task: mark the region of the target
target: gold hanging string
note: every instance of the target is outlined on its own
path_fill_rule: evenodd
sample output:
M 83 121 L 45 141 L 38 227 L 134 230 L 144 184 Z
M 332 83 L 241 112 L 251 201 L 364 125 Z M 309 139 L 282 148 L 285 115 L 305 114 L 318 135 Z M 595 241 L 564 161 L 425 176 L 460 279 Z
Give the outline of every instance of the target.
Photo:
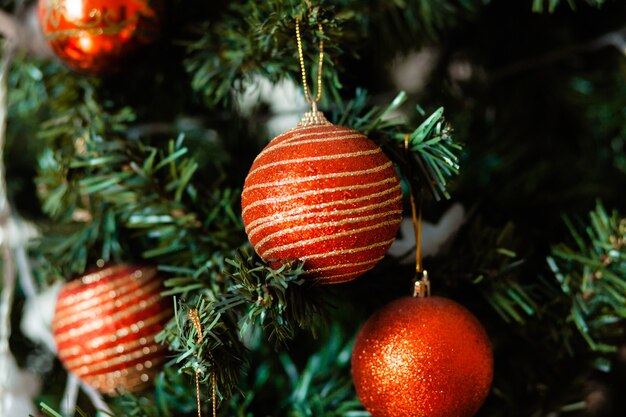
M 416 240 L 416 272 L 419 276 L 423 271 L 423 266 L 421 250 L 421 233 L 422 213 L 422 209 L 421 196 L 420 201 L 416 215 L 416 205 L 414 196 L 412 190 L 410 193 L 410 200 L 412 212 L 412 219 L 414 227 Z
M 213 356 L 212 353 L 209 353 L 209 356 L 212 363 L 211 381 L 212 387 L 212 413 L 213 417 L 217 417 L 217 403 L 216 382 L 215 361 Z
M 211 378 L 212 390 L 212 413 L 213 417 L 217 417 L 216 384 L 215 361 L 211 352 L 209 354 L 212 364 Z M 196 329 L 198 335 L 197 342 L 200 345 L 203 341 L 203 336 L 201 324 L 198 311 L 197 309 L 190 309 L 188 312 L 188 316 L 192 323 Z M 195 376 L 198 417 L 202 417 L 201 412 L 201 406 L 200 389 L 199 376 L 200 372 L 198 369 Z
M 299 60 L 302 77 L 303 88 L 306 99 L 316 112 L 317 104 L 321 98 L 322 92 L 322 75 L 324 55 L 324 43 L 323 38 L 320 39 L 319 48 L 319 58 L 317 80 L 317 94 L 314 100 L 312 99 L 308 85 L 305 65 L 302 44 L 300 29 L 300 18 L 296 17 L 296 37 L 298 49 Z M 323 28 L 321 23 L 318 23 L 318 29 L 323 37 Z
M 423 269 L 423 266 L 421 250 L 421 235 L 422 213 L 422 203 L 421 196 L 418 207 L 416 204 L 412 188 L 409 183 L 409 191 L 412 216 L 412 220 L 414 228 L 416 241 L 416 268 L 416 279 L 414 289 L 414 296 L 424 297 L 426 296 L 430 296 L 430 284 L 427 271 Z M 408 154 L 409 146 L 409 142 L 410 134 L 405 134 L 404 141 L 405 150 Z
M 416 241 L 416 272 L 419 276 L 423 271 L 422 267 L 421 244 L 421 233 L 422 211 L 422 205 L 420 199 L 419 210 L 416 209 L 416 205 L 415 200 L 411 186 L 409 185 L 409 189 L 410 201 L 412 216 L 412 220 L 414 228 Z M 410 134 L 405 134 L 404 141 L 405 151 L 408 152 L 409 146 L 409 140 Z
M 188 316 L 192 323 L 196 328 L 198 336 L 197 343 L 200 344 L 203 342 L 203 336 L 202 332 L 201 325 L 197 309 L 189 309 Z M 198 417 L 202 417 L 201 412 L 200 384 L 199 381 L 199 370 L 196 370 L 195 378 L 197 403 Z

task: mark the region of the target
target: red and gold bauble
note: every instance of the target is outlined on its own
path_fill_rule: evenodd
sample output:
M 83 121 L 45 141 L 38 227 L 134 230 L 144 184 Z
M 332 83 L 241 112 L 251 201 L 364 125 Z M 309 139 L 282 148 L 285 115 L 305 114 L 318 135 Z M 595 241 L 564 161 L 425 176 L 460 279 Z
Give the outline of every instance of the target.
M 155 336 L 173 315 L 171 300 L 160 295 L 163 285 L 154 268 L 124 265 L 115 265 L 89 273 L 64 285 L 59 293 L 52 325 L 59 358 L 66 368 L 84 382 L 103 393 L 114 394 L 119 391 L 136 392 L 149 386 L 154 375 L 165 358 L 165 347 L 155 342 Z
M 392 302 L 377 312 L 367 321 L 356 340 L 352 356 L 352 372 L 357 393 L 365 407 L 374 417 L 470 417 L 476 414 L 489 393 L 493 375 L 493 354 L 489 339 L 483 327 L 467 309 L 448 299 L 439 297 L 405 297 Z
M 106 73 L 118 68 L 119 63 L 139 46 L 155 39 L 160 25 L 158 12 L 160 1 L 152 0 L 39 0 L 39 21 L 44 35 L 54 52 L 66 65 L 75 70 L 91 73 Z
M 318 112 L 309 112 L 297 127 L 273 139 L 256 158 L 245 181 L 242 196 L 242 215 L 248 238 L 261 258 L 272 264 L 295 259 L 303 260 L 307 275 L 323 283 L 337 283 L 352 280 L 369 270 L 383 257 L 396 236 L 402 215 L 402 197 L 400 181 L 391 162 L 377 145 L 362 134 L 352 129 L 331 124 Z

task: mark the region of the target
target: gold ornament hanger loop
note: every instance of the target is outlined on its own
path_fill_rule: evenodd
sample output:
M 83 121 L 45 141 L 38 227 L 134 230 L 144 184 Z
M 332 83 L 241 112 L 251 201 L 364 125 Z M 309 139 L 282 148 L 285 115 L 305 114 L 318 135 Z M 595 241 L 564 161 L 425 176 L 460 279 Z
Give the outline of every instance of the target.
M 421 234 L 422 212 L 422 202 L 420 196 L 419 206 L 417 207 L 412 189 L 409 183 L 409 191 L 412 216 L 412 220 L 414 228 L 416 241 L 416 273 L 413 297 L 426 297 L 430 296 L 430 283 L 427 271 L 423 269 L 423 264 L 421 250 Z M 409 147 L 409 142 L 410 134 L 405 134 L 404 141 L 405 152 L 408 153 Z
M 317 80 L 317 94 L 314 100 L 312 99 L 308 85 L 306 70 L 304 59 L 300 29 L 300 18 L 296 17 L 296 37 L 298 49 L 299 61 L 301 70 L 304 93 L 307 101 L 312 107 L 312 111 L 317 111 L 317 103 L 321 99 L 322 91 L 322 78 L 324 54 L 324 43 L 323 38 L 320 39 L 319 48 L 319 58 Z M 323 37 L 323 28 L 321 23 L 318 23 L 318 28 Z

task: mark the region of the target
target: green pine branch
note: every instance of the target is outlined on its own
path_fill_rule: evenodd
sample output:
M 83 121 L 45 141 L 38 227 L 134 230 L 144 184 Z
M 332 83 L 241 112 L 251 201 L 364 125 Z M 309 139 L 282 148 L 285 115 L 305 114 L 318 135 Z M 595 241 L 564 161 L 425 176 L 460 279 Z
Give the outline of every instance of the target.
M 154 388 L 148 392 L 142 393 L 140 395 L 126 394 L 114 397 L 109 404 L 115 417 L 164 417 L 197 416 L 196 390 L 194 377 L 188 375 L 179 371 L 176 366 L 165 366 L 163 370 L 157 374 L 154 380 Z M 207 405 L 209 396 L 207 393 L 206 384 L 202 384 L 203 389 L 200 394 L 203 403 Z M 205 408 L 205 414 L 209 409 Z
M 332 119 L 336 124 L 349 126 L 363 133 L 380 144 L 386 153 L 415 188 L 427 188 L 436 200 L 450 197 L 447 187 L 449 180 L 459 173 L 459 155 L 463 147 L 452 138 L 452 127 L 445 121 L 443 108 L 439 108 L 417 126 L 395 115 L 407 101 L 406 93 L 401 92 L 384 108 L 371 105 L 364 90 L 357 90 L 354 98 L 332 113 Z M 418 107 L 418 114 L 423 117 L 423 111 Z M 405 139 L 407 139 L 408 149 L 405 149 Z
M 175 317 L 157 337 L 156 340 L 167 344 L 171 352 L 177 356 L 167 365 L 175 368 L 191 377 L 195 377 L 197 372 L 200 376 L 200 380 L 204 385 L 211 383 L 213 372 L 216 378 L 216 386 L 222 396 L 230 396 L 237 384 L 241 370 L 247 363 L 247 352 L 242 340 L 238 337 L 237 316 L 236 312 L 229 309 L 215 309 L 215 302 L 199 299 L 195 305 L 191 305 L 181 300 L 177 303 Z M 202 342 L 199 341 L 197 330 L 189 318 L 187 313 L 192 309 L 197 309 L 201 323 L 202 337 Z
M 338 326 L 333 326 L 323 332 L 323 336 L 317 342 L 304 364 L 297 357 L 299 352 L 291 352 L 287 350 L 275 351 L 258 332 L 251 332 L 245 340 L 250 349 L 249 354 L 259 365 L 247 370 L 241 377 L 237 390 L 232 395 L 219 401 L 218 415 L 247 416 L 260 415 L 257 407 L 266 408 L 276 417 L 282 416 L 363 417 L 368 415 L 357 398 L 349 374 L 352 341 L 346 341 L 346 337 Z M 202 387 L 202 401 L 205 413 L 209 411 L 209 397 L 204 393 L 209 385 L 205 383 Z M 265 397 L 269 392 L 278 397 Z M 170 408 L 170 413 L 175 413 L 176 406 Z M 170 399 L 174 405 L 178 403 L 175 399 Z M 162 391 L 157 387 L 157 392 Z
M 58 223 L 43 239 L 39 248 L 48 257 L 50 264 L 79 273 L 96 257 L 108 260 L 125 260 L 132 252 L 129 243 L 136 244 L 135 256 L 153 260 L 171 277 L 166 280 L 167 293 L 182 297 L 176 307 L 176 317 L 159 337 L 159 341 L 166 343 L 176 357 L 168 364 L 192 379 L 198 371 L 204 384 L 215 371 L 220 395 L 231 396 L 246 365 L 248 356 L 245 342 L 252 332 L 265 328 L 265 338 L 283 342 L 294 337 L 299 329 L 314 330 L 321 321 L 324 306 L 319 295 L 320 290 L 302 277 L 302 263 L 296 262 L 275 268 L 264 264 L 256 257 L 245 254 L 234 256 L 234 250 L 243 245 L 241 221 L 235 208 L 240 194 L 217 180 L 202 190 L 198 185 L 199 166 L 191 157 L 183 137 L 153 145 L 148 137 L 141 142 L 127 139 L 127 133 L 135 115 L 127 109 L 113 111 L 98 104 L 94 87 L 86 83 L 79 86 L 84 94 L 75 96 L 78 103 L 61 94 L 56 107 L 64 113 L 48 121 L 42 137 L 52 146 L 40 158 L 39 187 L 45 211 Z M 431 151 L 448 139 L 442 134 L 441 111 L 414 132 L 412 141 L 418 152 Z M 370 117 L 360 117 L 360 128 L 373 135 L 400 134 L 403 124 L 383 119 L 403 100 L 397 100 L 389 109 L 368 111 Z M 204 334 L 203 343 L 198 343 L 197 336 L 186 315 L 191 306 L 199 309 Z
M 356 396 L 349 372 L 353 341 L 346 343 L 343 339 L 340 328 L 332 327 L 329 332 L 328 337 L 320 343 L 320 348 L 309 357 L 301 370 L 287 353 L 281 353 L 279 359 L 286 375 L 286 390 L 290 395 L 285 395 L 284 400 L 279 409 L 284 411 L 284 415 L 295 417 L 364 417 L 369 416 Z
M 525 260 L 530 254 L 528 248 L 524 248 L 513 223 L 508 223 L 501 227 L 490 226 L 482 217 L 475 217 L 468 220 L 468 224 L 464 225 L 453 245 L 440 261 L 439 257 L 432 262 L 433 282 L 442 281 L 453 290 L 463 286 L 470 286 L 474 288 L 490 308 L 508 325 L 526 325 L 531 317 L 540 316 L 544 309 L 545 300 L 550 299 L 554 289 L 540 279 L 526 279 L 524 272 Z M 454 253 L 454 262 L 445 261 L 448 253 Z
M 293 338 L 297 329 L 315 330 L 322 320 L 323 304 L 317 288 L 302 277 L 302 263 L 298 262 L 283 265 L 275 269 L 264 264 L 254 256 L 242 253 L 232 259 L 227 259 L 227 269 L 222 276 L 224 286 L 221 292 L 203 292 L 194 306 L 181 301 L 178 305 L 176 317 L 158 337 L 158 341 L 165 342 L 176 355 L 175 363 L 181 371 L 193 374 L 197 371 L 201 372 L 203 381 L 207 381 L 214 368 L 217 373 L 217 384 L 223 394 L 230 396 L 247 361 L 245 342 L 258 329 L 265 329 L 265 339 L 273 340 L 278 344 Z M 186 316 L 191 308 L 197 308 L 202 322 L 203 343 L 198 343 L 198 335 Z M 165 285 L 173 286 L 171 281 Z M 208 360 L 208 355 L 215 359 Z
M 327 93 L 334 97 L 338 97 L 339 82 L 334 64 L 341 52 L 340 46 L 344 37 L 340 27 L 345 18 L 332 13 L 332 7 L 326 8 L 315 6 L 307 13 L 305 3 L 293 0 L 282 0 L 271 2 L 231 2 L 231 6 L 218 22 L 209 21 L 197 28 L 198 38 L 186 44 L 188 57 L 185 63 L 187 70 L 192 76 L 192 88 L 199 92 L 209 106 L 214 106 L 223 101 L 229 101 L 234 89 L 251 80 L 253 75 L 262 75 L 274 83 L 289 75 L 297 76 L 300 71 L 299 67 L 295 34 L 296 17 L 301 19 L 301 30 L 307 63 L 318 62 L 319 40 L 324 39 L 325 60 L 323 76 Z M 323 33 L 318 31 L 318 24 L 322 24 Z M 224 50 L 224 45 L 228 45 L 228 49 Z
M 602 353 L 615 352 L 624 335 L 624 325 L 626 318 L 626 219 L 616 211 L 608 213 L 600 202 L 589 215 L 590 221 L 585 227 L 575 225 L 570 219 L 564 218 L 572 237 L 571 242 L 558 244 L 552 248 L 552 255 L 547 259 L 564 295 L 570 301 L 568 321 L 573 324 L 592 350 Z
M 295 260 L 284 263 L 280 267 L 266 265 L 256 256 L 243 252 L 233 259 L 227 259 L 230 268 L 224 273 L 233 281 L 222 301 L 215 306 L 218 310 L 242 303 L 246 303 L 246 311 L 240 322 L 240 333 L 244 334 L 256 325 L 264 328 L 270 340 L 274 340 L 279 344 L 293 338 L 297 329 L 307 329 L 315 335 L 315 330 L 323 323 L 324 315 L 323 289 L 303 276 L 303 262 Z
M 318 345 L 303 363 L 296 359 L 297 352 L 282 351 L 277 353 L 257 334 L 251 334 L 247 343 L 252 346 L 251 355 L 258 359 L 263 356 L 263 363 L 241 374 L 238 388 L 229 396 L 223 396 L 223 391 L 218 391 L 218 415 L 239 417 L 259 415 L 254 408 L 260 405 L 271 408 L 274 416 L 311 417 L 369 417 L 356 396 L 349 372 L 353 340 L 348 342 L 340 327 L 332 326 L 319 341 Z M 170 363 L 155 378 L 153 390 L 140 396 L 126 394 L 113 398 L 110 403 L 115 417 L 191 417 L 197 415 L 195 385 L 193 372 L 181 372 L 178 363 Z M 210 381 L 202 381 L 200 393 L 203 415 L 211 415 L 211 394 Z M 266 392 L 282 393 L 278 404 L 267 404 Z M 41 404 L 44 415 L 55 417 L 60 415 L 48 404 Z M 88 417 L 86 412 L 77 410 L 80 416 Z M 211 369 L 201 369 L 203 379 L 205 373 Z
M 339 73 L 344 52 L 349 51 L 351 55 L 358 55 L 363 39 L 371 33 L 380 34 L 383 39 L 396 44 L 403 43 L 406 49 L 415 48 L 420 41 L 433 40 L 446 28 L 458 22 L 464 15 L 477 9 L 485 1 L 473 0 L 424 0 L 413 2 L 381 0 L 365 4 L 358 0 L 321 1 L 313 2 L 311 8 L 307 10 L 305 2 L 293 0 L 282 0 L 269 2 L 230 1 L 228 11 L 222 11 L 218 19 L 213 18 L 196 26 L 185 43 L 188 57 L 185 63 L 187 71 L 191 74 L 193 87 L 210 107 L 230 100 L 233 92 L 251 80 L 254 75 L 266 77 L 272 82 L 276 82 L 287 76 L 300 80 L 300 73 L 295 36 L 295 18 L 301 18 L 302 25 L 303 46 L 311 80 L 316 79 L 319 41 L 323 39 L 325 54 L 323 76 L 324 90 L 328 100 L 337 103 L 341 102 L 341 85 Z M 318 24 L 322 24 L 323 33 L 319 31 Z
M 94 88 L 85 84 L 81 102 L 68 109 L 64 102 L 54 108 L 61 114 L 43 124 L 41 137 L 51 145 L 39 158 L 39 173 L 37 181 L 43 209 L 54 221 L 40 246 L 50 259 L 63 260 L 65 275 L 82 271 L 88 259 L 119 260 L 134 256 L 150 259 L 170 267 L 183 266 L 200 268 L 215 262 L 214 275 L 221 269 L 215 259 L 244 243 L 243 229 L 238 211 L 239 192 L 224 184 L 217 164 L 200 168 L 181 135 L 175 140 L 152 145 L 149 138 L 142 138 L 143 142 L 127 139 L 126 135 L 134 116 L 128 108 L 110 112 L 96 102 Z M 135 242 L 134 251 L 129 248 L 129 241 Z

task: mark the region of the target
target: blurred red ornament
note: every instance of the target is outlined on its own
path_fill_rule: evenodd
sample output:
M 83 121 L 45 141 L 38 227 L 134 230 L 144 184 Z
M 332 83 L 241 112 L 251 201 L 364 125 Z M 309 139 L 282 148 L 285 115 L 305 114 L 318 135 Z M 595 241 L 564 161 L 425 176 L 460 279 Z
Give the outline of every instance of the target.
M 57 56 L 72 69 L 89 73 L 102 73 L 109 72 L 117 68 L 121 61 L 139 46 L 155 39 L 160 25 L 157 1 L 151 0 L 39 0 L 39 22 L 45 37 Z
M 304 120 L 295 128 L 273 139 L 256 158 L 245 181 L 242 196 L 242 215 L 247 235 L 255 250 L 264 261 L 277 264 L 297 258 L 304 261 L 307 274 L 322 283 L 337 283 L 351 280 L 371 269 L 383 257 L 396 236 L 402 216 L 402 196 L 400 182 L 392 163 L 376 144 L 357 131 L 328 123 L 321 113 L 307 113 Z
M 449 299 L 438 297 L 405 297 L 390 303 L 377 312 L 367 321 L 357 337 L 352 356 L 352 373 L 357 393 L 365 407 L 374 417 L 470 417 L 476 414 L 489 393 L 493 375 L 493 354 L 489 339 L 483 327 L 469 311 Z
M 140 391 L 149 385 L 159 366 L 165 359 L 165 347 L 155 342 L 154 337 L 173 315 L 170 299 L 161 296 L 163 285 L 154 268 L 123 265 L 116 265 L 85 274 L 80 278 L 65 284 L 59 293 L 52 325 L 59 358 L 66 368 L 86 383 L 104 393 L 114 394 L 119 390 L 134 392 Z

